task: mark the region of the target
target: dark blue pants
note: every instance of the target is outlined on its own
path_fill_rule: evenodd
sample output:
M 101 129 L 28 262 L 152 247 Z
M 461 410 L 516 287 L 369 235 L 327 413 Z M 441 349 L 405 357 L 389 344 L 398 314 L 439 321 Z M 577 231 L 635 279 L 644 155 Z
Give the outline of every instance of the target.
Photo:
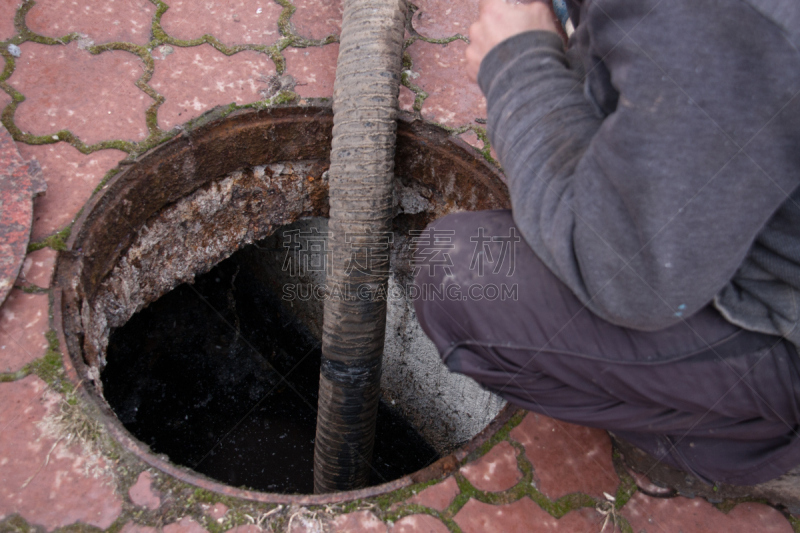
M 436 222 L 428 229 L 436 238 L 418 247 L 415 264 L 418 268 L 416 310 L 420 323 L 451 370 L 472 377 L 485 388 L 526 409 L 569 422 L 607 429 L 673 466 L 688 471 L 706 481 L 753 485 L 777 477 L 800 463 L 800 403 L 800 359 L 793 345 L 781 338 L 748 331 L 729 324 L 711 305 L 673 327 L 654 332 L 637 331 L 610 324 L 591 313 L 540 261 L 520 237 L 508 210 L 452 214 Z

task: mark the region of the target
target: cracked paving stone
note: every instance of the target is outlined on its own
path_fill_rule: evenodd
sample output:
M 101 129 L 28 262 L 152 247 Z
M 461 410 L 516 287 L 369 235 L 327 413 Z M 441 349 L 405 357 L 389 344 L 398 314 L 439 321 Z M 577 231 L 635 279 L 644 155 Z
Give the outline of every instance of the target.
M 665 531 L 683 531 L 695 533 L 713 533 L 723 531 L 727 533 L 748 533 L 756 531 L 760 533 L 791 533 L 793 529 L 788 521 L 779 511 L 766 505 L 750 502 L 739 504 L 726 515 L 702 498 L 689 499 L 680 497 L 666 499 L 660 498 L 651 498 L 641 493 L 636 493 L 622 509 L 621 515 L 627 519 L 635 533 L 661 533 Z
M 209 45 L 202 46 L 177 49 L 162 61 L 158 61 L 150 85 L 167 99 L 158 111 L 158 123 L 161 128 L 167 130 L 190 120 L 217 106 L 233 103 L 241 105 L 264 99 L 261 92 L 269 86 L 269 77 L 275 74 L 274 64 L 266 55 L 253 51 L 244 51 L 231 56 L 226 56 Z
M 343 5 L 342 0 L 294 0 L 294 5 L 298 8 L 291 18 L 297 34 L 303 37 L 314 39 L 323 39 L 331 35 L 338 35 L 341 31 L 341 27 L 343 12 Z
M 43 356 L 48 346 L 45 334 L 49 330 L 48 303 L 48 296 L 44 294 L 27 294 L 18 289 L 13 289 L 0 309 L 0 372 L 6 373 L 19 371 L 27 364 Z
M 372 513 L 368 511 L 360 511 L 337 516 L 331 523 L 331 533 L 387 533 L 388 530 L 386 525 Z
M 30 376 L 25 379 L 0 385 L 0 458 L 0 520 L 16 512 L 31 524 L 45 527 L 49 530 L 80 522 L 106 530 L 117 518 L 122 510 L 121 500 L 116 494 L 106 460 L 85 451 L 80 444 L 65 445 L 63 435 L 59 435 L 52 417 L 59 408 L 61 397 L 48 389 L 44 382 L 36 376 Z
M 437 484 L 427 488 L 411 498 L 407 500 L 407 504 L 417 504 L 440 511 L 444 511 L 452 502 L 456 495 L 460 493 L 456 480 L 452 477 L 449 477 L 445 480 Z
M 286 74 L 291 75 L 297 84 L 294 90 L 303 98 L 331 98 L 333 94 L 333 88 L 339 48 L 338 42 L 321 47 L 311 47 L 303 49 L 291 48 L 284 50 L 284 56 L 286 60 Z
M 559 519 L 553 517 L 538 506 L 529 497 L 524 497 L 514 503 L 502 505 L 492 505 L 480 502 L 474 499 L 470 499 L 455 516 L 454 520 L 459 526 L 463 533 L 484 533 L 491 532 L 514 533 L 535 533 L 554 532 L 567 533 L 600 531 L 602 527 L 602 516 L 593 509 L 584 508 L 572 511 Z M 607 528 L 607 533 L 615 533 Z
M 416 0 L 415 3 L 419 8 L 412 18 L 412 25 L 419 34 L 429 38 L 436 39 L 448 38 L 456 34 L 468 36 L 469 28 L 472 23 L 478 20 L 479 11 L 478 6 L 478 0 L 465 0 L 461 2 L 455 3 L 450 0 Z
M 163 533 L 208 533 L 206 529 L 195 520 L 189 517 L 183 517 L 178 521 L 168 525 L 163 528 Z
M 160 508 L 161 500 L 159 494 L 153 489 L 152 484 L 153 478 L 152 473 L 145 471 L 140 474 L 135 484 L 130 488 L 128 493 L 131 500 L 135 505 L 153 510 Z
M 619 484 L 619 479 L 614 469 L 611 456 L 612 452 L 610 439 L 605 431 L 565 423 L 534 413 L 529 413 L 519 425 L 511 431 L 510 437 L 525 446 L 526 456 L 534 466 L 534 478 L 537 482 L 537 488 L 552 500 L 574 492 L 583 492 L 601 500 L 605 500 L 603 492 L 614 495 Z
M 416 514 L 407 516 L 397 521 L 391 528 L 390 533 L 449 533 L 448 528 L 440 521 L 432 516 L 425 514 Z
M 106 173 L 115 167 L 128 154 L 117 150 L 102 150 L 85 155 L 66 143 L 36 146 L 19 143 L 18 148 L 22 156 L 26 159 L 36 158 L 42 167 L 43 176 L 48 186 L 45 194 L 34 199 L 34 219 L 32 240 L 37 241 L 61 229 L 70 223 L 90 197 L 93 191 L 102 180 Z
M 171 37 L 182 40 L 191 40 L 201 38 L 204 34 L 212 35 L 225 45 L 230 46 L 238 44 L 258 44 L 269 45 L 275 42 L 280 36 L 277 23 L 283 8 L 272 0 L 219 0 L 212 2 L 199 2 L 195 0 L 170 0 L 168 9 L 161 19 L 162 28 Z
M 46 248 L 28 254 L 25 259 L 22 266 L 19 277 L 19 282 L 25 284 L 30 284 L 42 288 L 49 289 L 55 263 L 57 253 L 53 250 Z
M 452 127 L 456 127 L 472 123 L 477 118 L 486 118 L 486 104 L 482 93 L 477 84 L 469 80 L 466 73 L 466 61 L 464 55 L 467 44 L 459 40 L 446 45 L 433 44 L 422 41 L 416 42 L 406 49 L 412 58 L 414 75 L 419 74 L 419 77 L 412 80 L 414 84 L 422 88 L 429 96 L 425 100 L 421 111 L 423 118 Z
M 53 135 L 66 128 L 88 145 L 108 140 L 142 141 L 147 135 L 145 112 L 153 100 L 133 84 L 143 75 L 144 65 L 138 56 L 125 51 L 110 51 L 94 55 L 80 48 L 76 41 L 64 46 L 50 46 L 27 42 L 21 45 L 22 54 L 8 82 L 27 98 L 16 109 L 15 123 L 22 131 L 37 135 Z
M 17 0 L 6 0 L 0 3 L 0 42 L 11 38 L 16 32 L 14 25 L 14 18 L 18 7 L 23 3 Z
M 37 0 L 36 4 L 27 14 L 26 23 L 29 29 L 41 35 L 54 38 L 60 38 L 72 32 L 83 34 L 97 44 L 112 42 L 130 42 L 141 45 L 147 44 L 150 39 L 152 19 L 155 12 L 155 6 L 147 0 L 83 0 L 79 2 L 72 0 Z
M 462 468 L 461 472 L 474 487 L 482 491 L 496 492 L 508 490 L 516 484 L 522 477 L 522 473 L 518 470 L 516 449 L 508 442 L 504 441 L 494 446 L 491 450 L 479 459 Z

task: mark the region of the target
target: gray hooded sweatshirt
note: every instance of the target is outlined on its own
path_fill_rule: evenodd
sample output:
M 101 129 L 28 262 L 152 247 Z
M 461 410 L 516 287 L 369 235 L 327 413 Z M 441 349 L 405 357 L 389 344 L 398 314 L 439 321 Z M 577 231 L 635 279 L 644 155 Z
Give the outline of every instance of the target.
M 746 329 L 782 336 L 800 346 L 800 89 L 800 2 L 793 0 L 587 0 L 571 6 L 578 26 L 566 53 L 558 35 L 537 30 L 512 37 L 494 48 L 482 62 L 478 81 L 487 98 L 489 135 L 506 172 L 516 224 L 532 249 L 592 312 L 615 324 L 642 330 L 660 330 L 712 303 L 729 321 Z

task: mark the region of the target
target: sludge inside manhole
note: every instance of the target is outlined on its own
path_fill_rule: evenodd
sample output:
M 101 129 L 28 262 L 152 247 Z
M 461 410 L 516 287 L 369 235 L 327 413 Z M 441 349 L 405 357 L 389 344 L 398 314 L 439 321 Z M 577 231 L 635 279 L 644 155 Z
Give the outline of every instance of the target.
M 209 119 L 125 166 L 90 203 L 77 223 L 57 266 L 56 316 L 78 377 L 103 411 L 112 435 L 151 464 L 200 486 L 211 486 L 204 474 L 233 486 L 246 486 L 265 491 L 310 492 L 313 422 L 299 431 L 298 419 L 315 408 L 323 300 L 314 296 L 312 286 L 320 284 L 319 272 L 302 277 L 286 267 L 286 235 L 302 238 L 326 233 L 328 155 L 332 117 L 328 107 L 286 107 L 260 111 L 241 111 L 219 120 Z M 444 457 L 475 436 L 498 414 L 503 402 L 464 377 L 449 373 L 416 322 L 411 300 L 393 297 L 389 301 L 381 386 L 385 412 L 392 412 L 396 433 L 379 429 L 374 483 L 380 483 L 424 466 L 437 456 Z M 508 207 L 507 195 L 496 171 L 468 146 L 438 127 L 404 117 L 398 122 L 394 232 L 389 295 L 411 282 L 411 232 L 450 212 Z M 412 458 L 403 456 L 415 431 L 424 440 Z M 437 475 L 429 468 L 414 474 L 416 482 Z M 159 453 L 190 469 L 176 471 Z M 291 298 L 285 300 L 286 284 L 294 284 Z
M 315 287 L 301 283 L 282 296 L 274 294 L 260 279 L 262 267 L 272 259 L 276 239 L 268 239 L 239 251 L 190 284 L 183 284 L 132 317 L 125 325 L 111 334 L 102 378 L 106 399 L 127 429 L 157 452 L 168 455 L 172 461 L 230 485 L 284 493 L 313 493 L 313 458 L 320 359 L 319 343 L 289 310 L 280 297 L 296 296 L 299 300 L 313 297 Z M 439 458 L 438 452 L 395 410 L 382 401 L 379 407 L 371 480 L 373 486 L 415 472 Z M 300 231 L 296 229 L 284 229 L 277 232 L 288 244 Z M 284 249 L 287 259 L 298 252 Z

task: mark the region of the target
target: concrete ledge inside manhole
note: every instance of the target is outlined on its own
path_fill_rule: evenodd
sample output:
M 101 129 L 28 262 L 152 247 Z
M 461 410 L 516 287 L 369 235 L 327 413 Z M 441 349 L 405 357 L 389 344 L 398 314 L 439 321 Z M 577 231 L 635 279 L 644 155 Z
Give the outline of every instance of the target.
M 124 166 L 90 203 L 74 227 L 66 251 L 60 255 L 56 275 L 55 322 L 68 352 L 71 378 L 84 382 L 87 396 L 99 406 L 105 426 L 116 440 L 149 464 L 184 481 L 209 490 L 258 501 L 306 503 L 324 503 L 377 495 L 414 483 L 433 479 L 452 469 L 511 415 L 500 399 L 483 391 L 471 380 L 448 372 L 415 320 L 412 302 L 402 298 L 390 299 L 382 382 L 382 399 L 401 414 L 443 458 L 431 466 L 383 484 L 347 493 L 302 496 L 254 491 L 221 484 L 153 452 L 127 431 L 105 400 L 101 376 L 106 365 L 110 335 L 139 312 L 181 284 L 188 283 L 252 243 L 261 244 L 261 252 L 243 252 L 260 284 L 275 295 L 285 294 L 286 283 L 298 283 L 297 273 L 286 267 L 288 249 L 281 243 L 286 235 L 306 236 L 325 233 L 327 209 L 327 171 L 333 115 L 328 107 L 292 107 L 240 111 L 195 127 Z M 401 286 L 411 280 L 411 230 L 420 230 L 433 220 L 453 211 L 508 208 L 507 193 L 498 172 L 470 147 L 441 128 L 404 116 L 398 122 L 394 232 L 391 284 Z M 295 296 L 279 303 L 281 316 L 289 317 L 310 342 L 321 335 L 321 299 Z M 310 287 L 323 281 L 317 268 L 298 281 Z

